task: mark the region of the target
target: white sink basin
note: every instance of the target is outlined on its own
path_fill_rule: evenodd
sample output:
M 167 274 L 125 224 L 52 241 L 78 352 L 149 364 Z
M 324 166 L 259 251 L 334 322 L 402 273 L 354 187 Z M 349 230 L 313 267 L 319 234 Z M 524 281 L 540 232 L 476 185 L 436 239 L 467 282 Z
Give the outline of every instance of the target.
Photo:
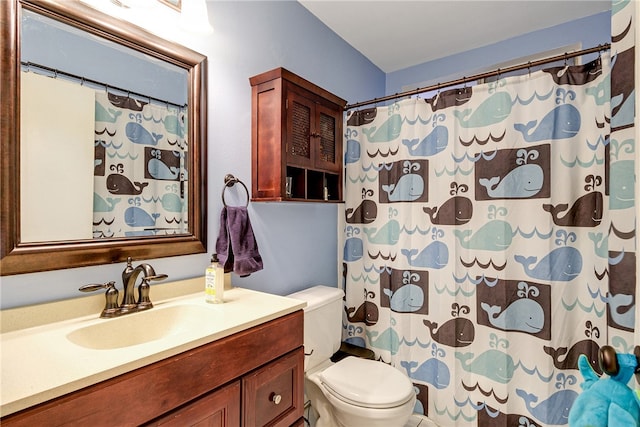
M 101 350 L 108 350 L 122 348 L 150 342 L 196 329 L 200 325 L 216 313 L 206 307 L 190 304 L 182 304 L 164 307 L 157 307 L 144 311 L 125 315 L 116 318 L 108 319 L 76 329 L 67 334 L 67 339 L 77 345 L 88 349 Z

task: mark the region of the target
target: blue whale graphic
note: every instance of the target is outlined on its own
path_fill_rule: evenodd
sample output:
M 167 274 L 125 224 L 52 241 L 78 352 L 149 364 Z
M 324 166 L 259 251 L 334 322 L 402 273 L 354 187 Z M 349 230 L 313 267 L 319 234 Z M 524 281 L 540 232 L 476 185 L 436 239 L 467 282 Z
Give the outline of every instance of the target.
M 444 150 L 448 144 L 448 129 L 444 126 L 436 126 L 436 128 L 419 143 L 419 139 L 403 139 L 402 142 L 408 149 L 410 155 L 415 156 L 432 156 Z
M 177 194 L 169 193 L 165 193 L 160 200 L 163 207 L 166 211 L 173 212 L 182 212 L 183 206 L 182 200 L 180 198 Z
M 382 185 L 382 190 L 388 194 L 389 201 L 397 202 L 404 201 L 413 201 L 418 199 L 423 195 L 424 189 L 424 180 L 422 176 L 417 174 L 405 174 L 399 178 L 396 184 Z
M 418 249 L 401 249 L 401 253 L 407 257 L 407 262 L 414 267 L 419 267 L 439 269 L 443 268 L 448 264 L 449 256 L 448 246 L 442 242 L 436 241 L 425 247 L 418 255 Z
M 356 261 L 362 258 L 363 254 L 363 243 L 361 239 L 356 237 L 351 237 L 346 240 L 344 248 L 344 255 L 343 257 L 346 262 Z
M 473 249 L 495 251 L 503 251 L 511 245 L 513 237 L 513 231 L 511 225 L 505 221 L 497 220 L 492 220 L 480 228 L 476 233 L 472 235 L 472 230 L 454 230 L 454 234 L 459 240 L 461 246 L 467 249 Z
M 454 110 L 454 115 L 458 120 L 461 127 L 468 128 L 474 128 L 481 127 L 501 122 L 511 113 L 513 103 L 510 96 L 507 92 L 499 92 L 484 100 L 472 114 L 472 109 L 467 109 L 463 111 Z
M 499 177 L 493 177 L 489 179 L 479 178 L 479 184 L 485 187 L 489 196 L 493 198 L 526 198 L 535 196 L 542 188 L 544 181 L 544 174 L 542 168 L 536 164 L 525 164 L 510 171 L 501 181 Z
M 515 369 L 515 364 L 512 357 L 498 350 L 490 349 L 479 355 L 476 359 L 469 363 L 468 361 L 473 358 L 474 353 L 464 353 L 456 352 L 455 357 L 460 360 L 462 367 L 465 371 L 481 375 L 498 382 L 505 384 L 509 382 L 513 376 Z
M 96 122 L 106 122 L 115 123 L 120 115 L 122 114 L 122 111 L 116 110 L 109 108 L 108 110 L 103 107 L 97 100 L 95 103 L 95 112 L 94 116 Z
M 581 117 L 577 108 L 569 104 L 564 104 L 554 108 L 553 110 L 546 114 L 537 127 L 533 130 L 537 123 L 536 119 L 525 124 L 514 124 L 515 130 L 521 132 L 526 142 L 534 142 L 546 140 L 555 140 L 575 137 L 579 130 L 581 125 Z
M 179 118 L 175 115 L 169 115 L 164 118 L 164 124 L 165 130 L 169 133 L 179 136 L 181 138 L 183 138 L 185 133 L 185 126 Z
M 400 134 L 402 126 L 403 120 L 402 116 L 399 114 L 395 114 L 388 118 L 378 129 L 374 126 L 368 129 L 363 128 L 362 130 L 363 134 L 367 136 L 368 141 L 374 143 L 391 141 L 397 138 Z
M 530 333 L 538 333 L 543 329 L 545 320 L 544 311 L 540 304 L 533 300 L 525 298 L 522 298 L 508 305 L 502 312 L 500 306 L 490 306 L 486 303 L 481 303 L 481 308 L 487 313 L 490 324 L 497 328 L 508 331 L 518 331 Z
M 354 163 L 360 160 L 361 152 L 361 148 L 360 143 L 356 140 L 350 139 L 347 140 L 345 153 L 344 159 L 344 163 L 347 164 Z
M 165 163 L 160 160 L 155 158 L 151 158 L 148 163 L 147 168 L 149 173 L 154 179 L 165 180 L 174 180 L 178 178 L 179 174 L 179 169 L 173 166 L 169 168 Z
M 450 371 L 445 363 L 435 358 L 431 358 L 425 362 L 412 372 L 412 368 L 418 366 L 418 362 L 410 361 L 400 361 L 401 366 L 405 368 L 409 377 L 417 381 L 433 385 L 437 389 L 442 389 L 447 387 L 450 383 Z
M 607 301 L 609 305 L 611 318 L 619 325 L 629 329 L 633 329 L 635 324 L 635 307 L 633 295 L 625 294 L 615 294 L 609 296 Z
M 610 188 L 609 209 L 626 209 L 634 206 L 635 196 L 635 171 L 634 160 L 624 160 L 611 163 L 609 181 Z
M 553 281 L 570 281 L 577 277 L 581 272 L 582 268 L 582 258 L 581 254 L 576 248 L 570 247 L 561 247 L 553 250 L 544 257 L 533 269 L 529 267 L 537 261 L 537 257 L 533 256 L 529 257 L 518 255 L 514 257 L 515 261 L 522 264 L 526 274 L 530 277 L 540 280 Z
M 377 228 L 364 228 L 363 231 L 367 237 L 370 243 L 375 244 L 390 245 L 394 245 L 399 241 L 400 233 L 400 225 L 398 221 L 393 219 L 388 222 L 376 233 Z
M 126 224 L 133 227 L 143 227 L 141 226 L 150 227 L 155 226 L 156 219 L 161 215 L 159 213 L 155 213 L 151 214 L 151 215 L 144 210 L 138 207 L 133 206 L 126 209 L 124 213 L 124 219 Z
M 424 292 L 421 287 L 413 284 L 408 284 L 400 287 L 394 292 L 389 289 L 383 289 L 383 291 L 390 299 L 390 307 L 392 311 L 399 312 L 414 312 L 421 309 L 424 303 Z
M 572 390 L 562 390 L 553 394 L 547 399 L 541 402 L 535 407 L 531 404 L 538 402 L 538 397 L 521 389 L 516 389 L 516 394 L 524 400 L 528 410 L 534 417 L 543 423 L 553 425 L 567 425 L 569 416 L 570 409 L 578 396 L 578 393 Z
M 121 201 L 121 198 L 115 198 L 107 197 L 105 201 L 101 196 L 94 192 L 93 207 L 93 212 L 110 212 L 114 209 L 116 204 Z
M 378 336 L 378 331 L 371 331 L 367 329 L 365 333 L 369 339 L 370 345 L 375 348 L 386 350 L 391 352 L 391 354 L 395 354 L 398 352 L 400 345 L 400 339 L 398 333 L 392 328 L 388 328 Z
M 145 145 L 149 145 L 156 146 L 163 135 L 160 135 L 153 133 L 153 135 L 142 126 L 138 123 L 132 122 L 128 122 L 125 128 L 126 135 L 131 142 L 138 144 Z

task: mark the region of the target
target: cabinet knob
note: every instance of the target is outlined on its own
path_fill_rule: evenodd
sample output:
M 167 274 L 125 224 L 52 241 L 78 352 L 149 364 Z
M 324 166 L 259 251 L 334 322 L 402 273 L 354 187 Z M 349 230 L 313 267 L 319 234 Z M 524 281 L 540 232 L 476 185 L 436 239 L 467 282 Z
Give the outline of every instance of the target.
M 277 405 L 281 402 L 282 398 L 282 397 L 280 394 L 272 393 L 270 397 L 270 400 L 276 405 Z

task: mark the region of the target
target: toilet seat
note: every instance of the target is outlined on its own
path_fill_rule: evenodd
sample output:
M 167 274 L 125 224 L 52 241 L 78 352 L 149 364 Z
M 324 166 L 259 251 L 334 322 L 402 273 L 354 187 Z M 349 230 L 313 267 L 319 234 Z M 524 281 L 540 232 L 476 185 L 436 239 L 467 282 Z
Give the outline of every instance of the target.
M 391 408 L 403 405 L 415 396 L 412 383 L 409 378 L 396 369 L 382 362 L 354 357 L 348 357 L 319 372 L 319 377 L 326 390 L 336 398 L 344 402 L 355 406 L 378 409 Z

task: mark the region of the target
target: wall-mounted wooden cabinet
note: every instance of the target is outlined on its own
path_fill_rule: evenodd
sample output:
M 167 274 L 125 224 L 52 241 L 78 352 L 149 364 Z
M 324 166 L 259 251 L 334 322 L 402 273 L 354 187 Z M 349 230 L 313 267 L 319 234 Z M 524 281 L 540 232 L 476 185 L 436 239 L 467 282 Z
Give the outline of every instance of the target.
M 346 101 L 281 67 L 250 78 L 252 89 L 252 201 L 317 201 L 342 202 L 342 125 L 344 108 Z

